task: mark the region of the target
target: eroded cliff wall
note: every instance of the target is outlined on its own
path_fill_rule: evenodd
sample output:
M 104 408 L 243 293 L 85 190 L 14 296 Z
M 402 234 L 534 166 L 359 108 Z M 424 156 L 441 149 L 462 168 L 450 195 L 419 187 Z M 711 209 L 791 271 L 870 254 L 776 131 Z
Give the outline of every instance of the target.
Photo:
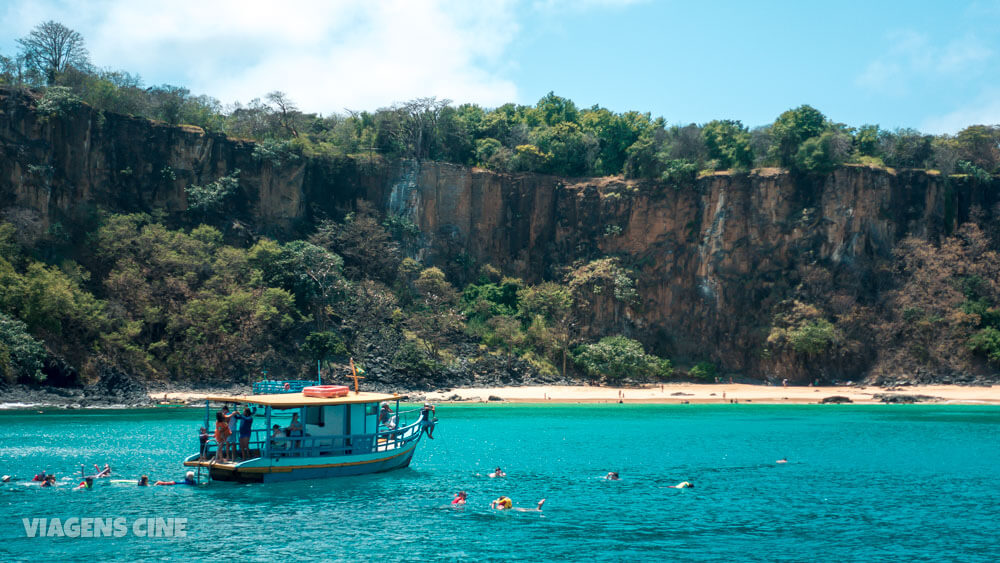
M 423 235 L 414 253 L 458 272 L 486 262 L 529 281 L 558 278 L 575 262 L 613 254 L 636 273 L 640 302 L 625 307 L 610 298 L 597 300 L 582 330 L 594 336 L 622 332 L 645 342 L 658 352 L 685 361 L 711 360 L 731 370 L 760 378 L 775 369 L 775 360 L 766 354 L 767 331 L 776 306 L 794 293 L 809 267 L 828 271 L 836 284 L 854 283 L 858 300 L 877 299 L 876 280 L 901 238 L 911 235 L 935 239 L 969 218 L 971 209 L 993 210 L 997 201 L 997 187 L 918 171 L 894 171 L 848 166 L 822 177 L 796 177 L 786 171 L 766 169 L 740 174 L 717 174 L 680 187 L 617 178 L 567 179 L 533 174 L 509 175 L 443 163 L 406 161 L 374 165 L 350 159 L 317 161 L 305 159 L 278 167 L 253 157 L 253 144 L 189 128 L 170 127 L 131 117 L 101 113 L 84 106 L 61 117 L 40 117 L 23 95 L 0 91 L 0 193 L 4 210 L 31 210 L 46 225 L 82 215 L 80 210 L 100 207 L 116 211 L 162 211 L 182 222 L 204 219 L 186 213 L 186 186 L 210 182 L 239 168 L 240 192 L 217 222 L 224 228 L 283 236 L 305 233 L 318 217 L 334 216 L 363 197 L 388 212 L 410 218 Z M 833 377 L 863 376 L 877 351 L 874 346 L 831 368 Z

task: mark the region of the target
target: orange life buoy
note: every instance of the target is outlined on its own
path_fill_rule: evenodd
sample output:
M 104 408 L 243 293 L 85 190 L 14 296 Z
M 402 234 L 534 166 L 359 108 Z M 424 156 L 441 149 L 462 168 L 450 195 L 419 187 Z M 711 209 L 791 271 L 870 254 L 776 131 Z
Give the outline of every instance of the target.
M 347 395 L 349 391 L 348 386 L 326 385 L 305 387 L 303 390 L 303 395 L 309 397 L 319 397 L 323 398 L 338 397 L 342 397 Z

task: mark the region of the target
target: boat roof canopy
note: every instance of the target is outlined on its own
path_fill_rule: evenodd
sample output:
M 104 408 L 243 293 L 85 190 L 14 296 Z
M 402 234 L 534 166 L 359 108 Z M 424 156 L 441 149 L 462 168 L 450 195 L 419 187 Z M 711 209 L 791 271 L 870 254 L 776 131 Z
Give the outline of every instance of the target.
M 379 402 L 384 401 L 393 401 L 401 399 L 398 394 L 389 394 L 365 392 L 356 393 L 352 392 L 345 396 L 325 398 L 321 397 L 309 397 L 300 392 L 298 393 L 243 395 L 216 395 L 206 396 L 205 399 L 210 401 L 236 403 L 249 403 L 281 409 L 287 409 L 308 406 L 323 406 Z

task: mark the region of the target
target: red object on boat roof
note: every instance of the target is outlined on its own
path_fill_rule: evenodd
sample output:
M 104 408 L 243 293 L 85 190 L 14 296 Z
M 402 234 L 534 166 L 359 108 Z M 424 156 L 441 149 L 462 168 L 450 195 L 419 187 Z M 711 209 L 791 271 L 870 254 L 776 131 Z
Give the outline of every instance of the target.
M 311 386 L 303 388 L 303 395 L 309 397 L 320 397 L 324 398 L 335 397 L 340 397 L 347 396 L 349 392 L 349 388 L 347 386 L 335 385 L 320 385 L 316 386 Z

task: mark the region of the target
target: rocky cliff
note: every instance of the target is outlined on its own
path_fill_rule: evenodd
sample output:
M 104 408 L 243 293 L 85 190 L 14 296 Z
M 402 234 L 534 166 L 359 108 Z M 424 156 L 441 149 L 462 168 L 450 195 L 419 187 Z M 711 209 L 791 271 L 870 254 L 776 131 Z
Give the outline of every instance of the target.
M 711 360 L 729 370 L 758 378 L 781 371 L 781 357 L 768 356 L 766 338 L 776 306 L 800 291 L 810 271 L 823 270 L 832 289 L 852 287 L 852 298 L 864 306 L 878 299 L 878 279 L 899 240 L 910 235 L 936 239 L 970 218 L 972 208 L 985 209 L 987 222 L 997 202 L 997 186 L 920 171 L 895 171 L 847 165 L 823 177 L 797 177 L 784 170 L 765 169 L 739 174 L 718 173 L 679 187 L 618 178 L 568 179 L 538 175 L 509 175 L 437 162 L 402 161 L 376 164 L 354 159 L 304 159 L 278 166 L 254 158 L 254 144 L 191 128 L 171 127 L 132 117 L 102 113 L 83 106 L 59 116 L 38 116 L 28 96 L 0 90 L 0 194 L 5 212 L 33 213 L 44 227 L 85 220 L 96 206 L 117 211 L 160 211 L 182 223 L 206 219 L 186 213 L 186 186 L 208 183 L 239 168 L 240 191 L 224 214 L 213 219 L 233 236 L 263 233 L 286 237 L 306 232 L 317 218 L 338 215 L 360 198 L 371 200 L 388 213 L 409 218 L 423 233 L 413 252 L 430 262 L 446 265 L 459 275 L 476 264 L 489 263 L 529 281 L 558 278 L 574 261 L 613 255 L 635 273 L 640 301 L 624 307 L 609 297 L 596 301 L 583 330 L 594 335 L 621 332 L 641 340 L 660 353 L 685 361 Z M 865 375 L 878 351 L 869 342 L 841 363 L 827 357 L 828 376 L 848 379 Z

